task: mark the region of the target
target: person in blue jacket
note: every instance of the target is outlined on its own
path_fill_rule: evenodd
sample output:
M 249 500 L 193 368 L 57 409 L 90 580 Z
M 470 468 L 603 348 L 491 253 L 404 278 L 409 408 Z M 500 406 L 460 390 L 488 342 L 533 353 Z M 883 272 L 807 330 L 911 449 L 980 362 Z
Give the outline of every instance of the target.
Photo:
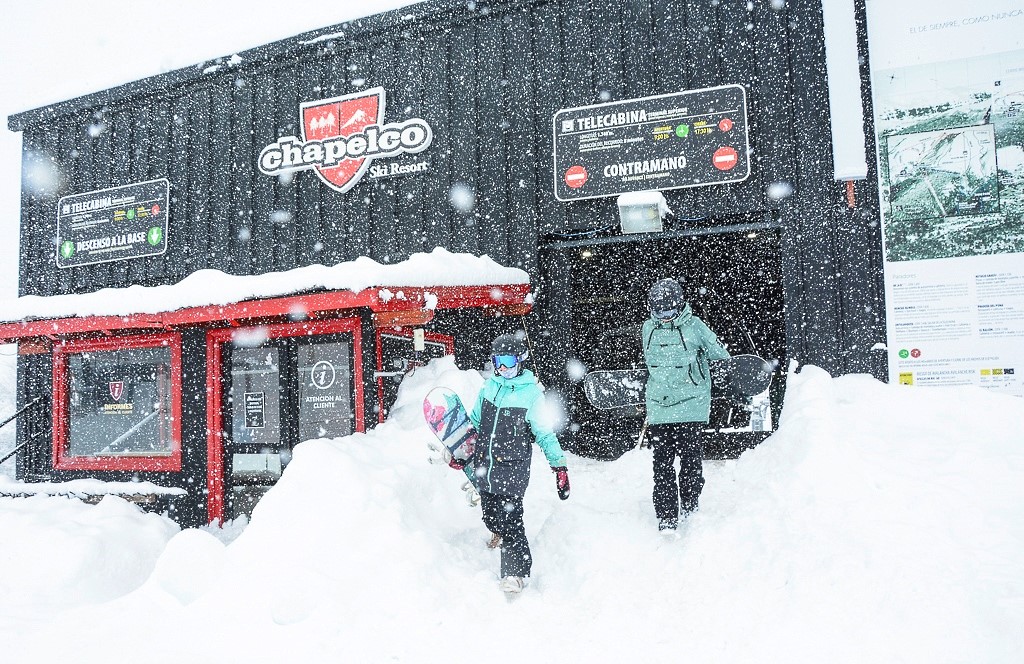
M 528 352 L 525 342 L 513 334 L 502 334 L 494 340 L 491 347 L 493 373 L 484 384 L 469 415 L 479 435 L 474 451 L 466 462 L 452 461 L 457 469 L 467 465 L 473 468 L 473 480 L 480 494 L 484 525 L 501 539 L 500 588 L 507 593 L 517 593 L 522 590 L 531 572 L 532 558 L 523 520 L 523 499 L 529 482 L 533 441 L 541 448 L 555 476 L 557 493 L 562 501 L 568 498 L 570 489 L 565 455 L 544 413 L 544 394 L 534 374 L 522 366 Z
M 702 471 L 703 453 L 701 435 L 708 421 L 711 401 L 711 381 L 709 361 L 725 359 L 730 356 L 713 331 L 691 311 L 681 284 L 673 279 L 661 279 L 652 286 L 648 295 L 650 317 L 641 327 L 641 339 L 645 361 L 649 372 L 645 396 L 649 438 L 653 445 L 653 502 L 660 532 L 676 532 L 680 512 L 683 519 L 697 509 L 704 482 Z M 680 464 L 678 478 L 674 466 L 677 456 Z

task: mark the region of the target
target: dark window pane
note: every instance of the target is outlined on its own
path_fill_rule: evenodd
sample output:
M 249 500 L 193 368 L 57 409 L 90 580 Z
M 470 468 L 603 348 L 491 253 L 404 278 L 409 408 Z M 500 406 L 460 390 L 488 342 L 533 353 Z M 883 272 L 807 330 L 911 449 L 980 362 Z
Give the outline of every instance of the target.
M 302 342 L 299 346 L 299 441 L 324 437 L 338 437 L 351 434 L 354 430 L 354 416 L 351 397 L 352 384 L 351 377 L 351 346 L 349 342 Z
M 172 453 L 171 352 L 167 346 L 103 351 L 92 351 L 69 355 L 68 362 L 70 385 L 70 424 L 68 453 L 73 456 L 137 456 L 168 455 Z
M 280 370 L 279 347 L 244 348 L 239 346 L 231 351 L 231 383 L 232 443 L 236 445 L 257 445 L 275 449 L 279 446 L 281 438 L 279 380 Z

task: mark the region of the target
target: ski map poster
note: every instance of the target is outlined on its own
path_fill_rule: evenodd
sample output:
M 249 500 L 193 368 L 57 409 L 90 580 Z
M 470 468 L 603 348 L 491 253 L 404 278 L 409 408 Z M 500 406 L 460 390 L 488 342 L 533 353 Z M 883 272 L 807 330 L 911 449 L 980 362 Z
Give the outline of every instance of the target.
M 884 251 L 887 336 L 890 382 L 911 385 L 976 385 L 1024 397 L 1024 97 L 1024 8 L 1016 0 L 983 0 L 973 3 L 933 3 L 926 0 L 868 0 L 867 7 Z

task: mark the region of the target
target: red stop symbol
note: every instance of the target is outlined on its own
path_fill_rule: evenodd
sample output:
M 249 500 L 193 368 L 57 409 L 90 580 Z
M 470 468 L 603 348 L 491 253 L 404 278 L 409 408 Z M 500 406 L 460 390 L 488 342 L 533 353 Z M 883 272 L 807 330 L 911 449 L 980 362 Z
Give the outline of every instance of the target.
M 723 132 L 728 132 L 733 128 L 734 124 L 732 120 L 728 118 L 724 118 L 718 123 L 719 129 Z
M 729 146 L 724 146 L 717 149 L 713 156 L 713 163 L 715 167 L 722 171 L 726 171 L 730 170 L 736 166 L 738 162 L 738 154 L 736 150 Z
M 159 214 L 160 210 L 160 206 L 156 204 L 152 206 L 151 210 L 151 214 L 152 216 L 156 216 Z
M 921 356 L 921 352 L 919 349 L 915 348 L 911 350 L 911 356 L 914 358 L 918 358 Z
M 567 186 L 574 189 L 578 189 L 584 185 L 588 179 L 588 174 L 586 169 L 583 166 L 577 165 L 569 168 L 564 175 L 564 180 Z

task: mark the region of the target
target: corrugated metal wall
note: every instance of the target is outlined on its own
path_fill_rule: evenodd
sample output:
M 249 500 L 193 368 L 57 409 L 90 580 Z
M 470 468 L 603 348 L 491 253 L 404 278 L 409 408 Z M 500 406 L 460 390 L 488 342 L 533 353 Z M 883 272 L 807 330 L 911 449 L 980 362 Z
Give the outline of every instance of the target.
M 389 263 L 437 245 L 482 254 L 538 274 L 538 246 L 562 233 L 617 223 L 614 198 L 559 204 L 552 194 L 552 115 L 560 108 L 732 83 L 744 84 L 748 93 L 753 173 L 745 183 L 669 191 L 669 205 L 692 225 L 711 226 L 743 219 L 776 220 L 782 227 L 789 345 L 793 355 L 835 371 L 870 369 L 863 347 L 881 338 L 880 240 L 871 184 L 860 188 L 868 213 L 846 212 L 840 186 L 833 184 L 820 4 L 818 0 L 594 0 L 462 2 L 438 0 L 341 27 L 333 38 L 318 33 L 243 54 L 243 63 L 207 73 L 183 70 L 24 116 L 26 158 L 53 157 L 66 180 L 57 195 L 23 195 L 21 294 L 81 293 L 107 286 L 169 284 L 198 269 L 214 268 L 237 274 L 251 274 L 368 256 Z M 299 134 L 298 103 L 344 94 L 379 85 L 388 91 L 387 122 L 422 116 L 434 127 L 434 144 L 421 156 L 431 161 L 428 173 L 362 182 L 346 194 L 335 193 L 307 171 L 285 183 L 263 175 L 255 168 L 259 151 L 282 135 Z M 56 197 L 165 176 L 173 186 L 168 250 L 165 256 L 60 270 L 53 263 Z M 477 208 L 465 217 L 448 203 L 449 189 L 460 182 L 477 191 Z M 796 194 L 780 204 L 767 199 L 767 185 L 778 180 L 794 184 Z

